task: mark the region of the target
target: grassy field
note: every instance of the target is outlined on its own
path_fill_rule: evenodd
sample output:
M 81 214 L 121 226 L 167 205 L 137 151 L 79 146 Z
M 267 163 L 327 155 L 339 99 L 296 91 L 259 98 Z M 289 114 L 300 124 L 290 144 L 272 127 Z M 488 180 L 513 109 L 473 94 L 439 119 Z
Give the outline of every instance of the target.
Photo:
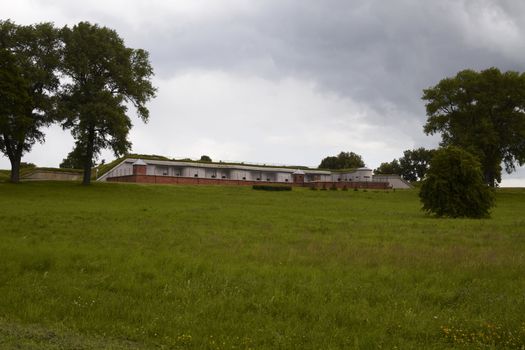
M 0 183 L 3 182 L 8 181 L 10 177 L 10 171 L 8 170 L 0 170 Z
M 298 188 L 291 192 L 264 192 L 242 187 L 211 187 L 99 184 L 86 188 L 74 183 L 0 183 L 0 348 L 41 349 L 367 349 L 524 348 L 525 337 L 525 190 L 500 189 L 491 220 L 437 219 L 422 214 L 416 191 L 377 192 L 312 191 Z

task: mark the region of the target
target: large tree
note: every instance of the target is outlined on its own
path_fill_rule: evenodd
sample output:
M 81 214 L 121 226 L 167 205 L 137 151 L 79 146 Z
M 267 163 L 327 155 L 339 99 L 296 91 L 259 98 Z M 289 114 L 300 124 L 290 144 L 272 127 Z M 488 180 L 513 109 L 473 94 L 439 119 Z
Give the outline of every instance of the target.
M 153 72 L 146 50 L 132 49 L 125 46 L 124 42 L 114 30 L 85 22 L 82 22 L 71 28 L 65 26 L 62 30 L 62 37 L 64 44 L 62 70 L 68 80 L 61 95 L 60 111 L 64 118 L 63 127 L 70 129 L 78 147 L 82 147 L 85 155 L 83 167 L 84 171 L 83 184 L 90 184 L 93 162 L 103 148 L 111 148 L 116 156 L 124 155 L 132 146 L 127 137 L 132 124 L 128 114 L 128 106 L 134 106 L 139 118 L 147 122 L 149 113 L 145 103 L 155 96 L 155 89 L 150 82 Z
M 44 138 L 42 128 L 53 122 L 54 94 L 58 87 L 57 68 L 59 64 L 59 44 L 58 32 L 50 23 L 22 26 L 9 21 L 0 21 L 0 151 L 9 158 L 11 165 L 11 182 L 19 182 L 21 157 L 29 151 L 36 142 L 43 142 Z
M 507 172 L 510 173 L 515 170 L 516 164 L 523 165 L 525 161 L 525 75 L 512 71 L 502 73 L 496 68 L 491 68 L 480 72 L 469 70 L 460 71 L 455 77 L 443 79 L 435 86 L 424 90 L 423 100 L 427 101 L 426 108 L 428 119 L 424 129 L 425 133 L 430 134 L 440 133 L 442 137 L 441 146 L 453 145 L 460 147 L 470 152 L 479 158 L 482 166 L 485 182 L 492 186 L 501 181 L 501 164 L 503 163 Z
M 366 166 L 361 156 L 353 152 L 341 152 L 336 156 L 329 156 L 323 159 L 320 164 L 318 168 L 323 169 L 347 169 L 363 167 Z

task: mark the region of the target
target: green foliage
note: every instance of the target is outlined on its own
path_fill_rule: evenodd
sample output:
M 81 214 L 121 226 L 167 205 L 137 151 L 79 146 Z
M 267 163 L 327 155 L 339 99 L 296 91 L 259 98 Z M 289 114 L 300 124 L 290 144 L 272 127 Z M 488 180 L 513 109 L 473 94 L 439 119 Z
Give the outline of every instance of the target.
M 252 189 L 256 190 L 273 191 L 291 191 L 292 189 L 292 187 L 287 185 L 254 185 L 253 184 Z
M 323 159 L 320 164 L 318 168 L 321 169 L 353 169 L 362 167 L 366 166 L 361 156 L 353 152 L 341 152 L 336 156 L 330 156 Z
M 399 162 L 401 173 L 400 175 L 406 180 L 411 182 L 420 181 L 424 178 L 427 171 L 429 167 L 430 162 L 433 156 L 434 150 L 428 150 L 422 147 L 417 149 L 411 150 L 405 150 L 403 156 L 399 160 Z
M 438 216 L 480 218 L 489 216 L 489 210 L 494 204 L 493 194 L 484 182 L 479 161 L 471 154 L 457 147 L 450 146 L 436 151 L 426 177 L 421 184 L 420 197 L 423 204 L 423 210 Z
M 242 186 L 180 186 L 108 184 L 95 183 L 88 191 L 78 184 L 33 182 L 15 186 L 0 184 L 1 229 L 0 234 L 0 347 L 8 349 L 212 349 L 472 349 L 519 348 L 524 345 L 525 307 L 524 292 L 525 249 L 524 228 L 525 190 L 497 189 L 498 203 L 490 220 L 450 219 L 432 220 L 421 212 L 416 190 L 352 192 L 351 196 L 298 188 L 278 196 Z
M 45 23 L 33 25 L 17 25 L 9 21 L 0 21 L 0 152 L 4 153 L 9 159 L 11 164 L 11 182 L 19 182 L 21 157 L 30 151 L 35 142 L 44 142 L 44 135 L 41 130 L 53 122 L 52 112 L 54 108 L 54 94 L 59 84 L 57 69 L 59 65 L 59 55 L 58 50 L 59 42 L 57 30 L 49 23 Z
M 60 97 L 60 113 L 63 117 L 63 127 L 69 129 L 76 140 L 76 146 L 83 148 L 82 152 L 85 156 L 83 167 L 84 171 L 84 184 L 89 184 L 93 161 L 102 149 L 111 148 L 117 157 L 124 154 L 132 147 L 127 137 L 132 124 L 127 112 L 128 105 L 135 106 L 138 116 L 146 123 L 150 113 L 145 105 L 155 94 L 155 89 L 150 82 L 153 72 L 146 50 L 132 49 L 125 46 L 123 41 L 114 30 L 85 22 L 81 22 L 71 28 L 65 26 L 61 32 L 64 45 L 61 69 L 70 82 L 65 85 Z
M 401 175 L 402 173 L 401 167 L 398 160 L 394 159 L 393 161 L 389 163 L 385 162 L 381 163 L 379 167 L 374 170 L 374 174 L 395 175 Z
M 422 147 L 414 150 L 405 150 L 403 153 L 403 157 L 396 159 L 389 163 L 382 163 L 378 168 L 374 170 L 374 174 L 393 174 L 401 176 L 405 180 L 412 182 L 420 181 L 424 178 L 429 166 L 430 161 L 432 158 L 434 150 L 428 150 Z
M 23 169 L 34 169 L 38 167 L 33 163 L 25 162 L 21 162 L 20 164 L 20 168 Z
M 515 170 L 516 164 L 523 165 L 525 161 L 525 74 L 512 71 L 502 73 L 496 68 L 492 68 L 479 72 L 468 70 L 460 71 L 455 77 L 443 79 L 435 86 L 425 90 L 422 98 L 426 101 L 426 108 L 428 119 L 424 129 L 425 133 L 430 134 L 440 133 L 442 137 L 441 146 L 454 145 L 465 149 L 479 158 L 481 163 L 485 181 L 492 186 L 501 181 L 501 163 L 505 164 L 505 169 L 509 173 Z
M 86 156 L 85 152 L 85 148 L 80 146 L 76 144 L 72 151 L 68 154 L 66 158 L 61 162 L 59 166 L 60 168 L 73 169 L 82 169 L 84 165 Z
M 212 162 L 212 159 L 210 157 L 206 155 L 202 155 L 200 158 L 200 161 L 203 162 Z

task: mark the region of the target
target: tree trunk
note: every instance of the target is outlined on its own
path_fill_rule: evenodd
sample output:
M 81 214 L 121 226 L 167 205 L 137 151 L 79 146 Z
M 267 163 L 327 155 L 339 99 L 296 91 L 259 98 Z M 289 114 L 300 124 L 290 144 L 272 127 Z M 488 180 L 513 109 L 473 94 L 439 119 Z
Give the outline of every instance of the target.
M 5 148 L 6 154 L 10 160 L 11 166 L 10 182 L 15 183 L 19 183 L 20 177 L 20 167 L 22 152 L 17 149 L 16 143 L 12 142 L 9 138 L 4 135 Z
M 94 127 L 90 127 L 88 133 L 88 138 L 86 148 L 86 156 L 84 162 L 84 164 L 83 185 L 90 185 L 91 181 L 91 177 L 92 165 L 94 145 L 94 140 L 95 134 Z
M 495 186 L 495 176 L 493 172 L 489 170 L 488 169 L 485 173 L 485 181 L 490 187 L 494 188 Z
M 11 170 L 10 181 L 13 183 L 19 183 L 20 179 L 20 169 L 21 157 L 17 157 L 16 155 L 12 157 L 8 157 L 10 158 L 11 166 Z

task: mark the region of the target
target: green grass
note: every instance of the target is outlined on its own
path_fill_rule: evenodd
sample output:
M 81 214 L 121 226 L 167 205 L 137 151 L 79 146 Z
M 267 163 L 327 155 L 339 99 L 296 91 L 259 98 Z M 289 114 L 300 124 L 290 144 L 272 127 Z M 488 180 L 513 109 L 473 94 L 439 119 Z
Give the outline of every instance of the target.
M 34 182 L 18 184 L 0 183 L 0 348 L 26 349 L 151 349 L 372 349 L 521 348 L 525 343 L 525 190 L 499 189 L 492 220 L 436 219 L 422 214 L 416 191 L 313 191 L 298 188 L 290 192 L 255 191 L 248 187 L 209 187 L 107 184 L 96 184 L 88 188 L 72 183 Z
M 10 178 L 10 171 L 8 170 L 0 170 L 0 182 L 5 182 L 9 180 Z

